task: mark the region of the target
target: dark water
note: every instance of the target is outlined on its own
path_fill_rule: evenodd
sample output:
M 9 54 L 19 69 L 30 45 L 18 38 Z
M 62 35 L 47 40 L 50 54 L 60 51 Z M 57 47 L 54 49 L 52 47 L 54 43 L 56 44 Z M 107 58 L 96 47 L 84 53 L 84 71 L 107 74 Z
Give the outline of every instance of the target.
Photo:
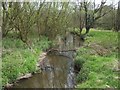
M 73 63 L 72 59 L 68 58 L 64 56 L 54 55 L 55 54 L 51 55 L 47 55 L 45 59 L 45 64 L 46 64 L 43 71 L 41 73 L 37 74 L 36 73 L 33 77 L 23 80 L 22 80 L 15 84 L 14 88 L 73 88 L 74 86 L 74 76 L 73 69 L 72 65 Z

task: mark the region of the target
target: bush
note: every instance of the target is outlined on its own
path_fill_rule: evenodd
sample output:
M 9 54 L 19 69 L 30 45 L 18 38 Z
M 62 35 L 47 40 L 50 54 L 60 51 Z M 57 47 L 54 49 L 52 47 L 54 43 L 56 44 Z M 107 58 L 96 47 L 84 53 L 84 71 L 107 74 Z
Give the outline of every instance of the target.
M 85 59 L 80 57 L 77 57 L 75 61 L 74 62 L 74 68 L 76 72 L 76 73 L 80 71 L 85 61 Z
M 78 74 L 76 79 L 77 83 L 81 83 L 87 80 L 88 79 L 89 69 L 89 68 L 84 66 L 86 65 L 84 64 L 79 73 L 80 74 Z

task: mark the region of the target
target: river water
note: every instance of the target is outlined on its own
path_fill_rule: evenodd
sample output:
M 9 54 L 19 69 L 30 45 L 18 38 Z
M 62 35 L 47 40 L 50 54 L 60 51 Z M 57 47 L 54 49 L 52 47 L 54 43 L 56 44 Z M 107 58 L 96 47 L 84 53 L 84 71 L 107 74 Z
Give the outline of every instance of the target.
M 53 50 L 51 54 L 51 52 L 47 54 L 43 61 L 44 61 L 44 66 L 42 66 L 42 71 L 41 73 L 37 73 L 35 74 L 30 78 L 22 80 L 19 80 L 19 82 L 14 84 L 13 88 L 74 88 L 75 84 L 75 80 L 74 67 L 74 57 L 75 51 L 69 51 L 65 52 L 67 51 L 60 52 L 64 49 L 73 49 L 74 44 L 73 37 L 72 35 L 68 35 L 67 41 L 62 45 L 61 44 L 58 48 L 61 50 L 58 52 L 59 51 L 55 52 Z M 78 42 L 80 41 L 76 41 Z M 77 44 L 79 43 L 75 43 Z
M 33 77 L 23 80 L 19 81 L 19 83 L 16 83 L 14 87 L 15 88 L 73 88 L 74 86 L 74 76 L 72 64 L 73 64 L 72 59 L 68 58 L 64 56 L 52 55 L 47 55 L 45 59 L 45 62 L 46 64 L 44 68 L 41 73 L 40 73 L 33 75 Z

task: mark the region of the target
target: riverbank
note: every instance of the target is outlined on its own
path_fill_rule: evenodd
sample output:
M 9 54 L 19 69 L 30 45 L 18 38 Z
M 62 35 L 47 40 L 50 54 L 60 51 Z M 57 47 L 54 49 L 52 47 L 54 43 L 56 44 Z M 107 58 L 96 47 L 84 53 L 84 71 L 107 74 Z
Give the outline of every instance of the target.
M 117 54 L 118 46 L 118 40 L 117 33 L 115 32 L 101 31 L 91 30 L 86 39 L 83 46 L 80 47 L 77 51 L 75 62 L 76 67 L 75 68 L 76 71 L 79 71 L 76 78 L 77 83 L 76 87 L 79 88 L 113 88 L 117 87 L 118 83 L 118 64 L 118 60 L 116 54 Z M 31 73 L 35 73 L 40 70 L 36 67 L 40 65 L 36 63 L 38 62 L 44 58 L 46 53 L 43 53 L 43 51 L 51 45 L 51 42 L 45 37 L 41 37 L 40 41 L 37 40 L 39 39 L 33 38 L 32 37 L 32 42 L 33 42 L 32 46 L 32 50 L 27 48 L 27 46 L 18 39 L 16 40 L 13 39 L 15 38 L 9 37 L 3 39 L 3 53 L 2 57 L 3 61 L 2 67 L 3 67 L 2 71 L 3 85 L 5 85 L 13 82 L 20 79 L 21 78 L 23 78 L 31 77 Z M 55 64 L 56 65 L 58 64 L 58 60 Z M 61 60 L 63 59 L 60 59 L 61 63 L 63 63 Z M 57 60 L 56 58 L 54 62 Z M 20 78 L 19 79 L 18 79 L 19 76 Z M 26 74 L 27 72 L 27 76 Z
M 117 88 L 118 86 L 118 78 L 119 80 L 117 69 L 118 71 L 118 55 L 117 57 L 118 51 L 118 33 L 109 31 L 103 31 L 91 30 L 91 31 L 88 35 L 84 44 L 78 51 L 76 57 L 76 63 L 80 63 L 78 64 L 82 67 L 78 67 L 80 68 L 80 70 L 78 74 L 76 79 L 77 83 L 77 88 Z
M 36 65 L 40 58 L 39 56 L 43 53 L 43 50 L 47 49 L 50 45 L 51 42 L 45 37 L 41 37 L 40 41 L 39 42 L 37 38 L 33 38 L 32 36 L 32 50 L 27 47 L 21 40 L 13 38 L 14 37 L 5 37 L 7 38 L 3 38 L 3 44 L 2 61 L 2 86 L 9 85 L 15 81 L 19 78 L 24 76 L 27 74 L 25 73 L 30 74 L 26 76 L 31 76 L 30 73 L 34 73 L 38 71 L 37 65 Z

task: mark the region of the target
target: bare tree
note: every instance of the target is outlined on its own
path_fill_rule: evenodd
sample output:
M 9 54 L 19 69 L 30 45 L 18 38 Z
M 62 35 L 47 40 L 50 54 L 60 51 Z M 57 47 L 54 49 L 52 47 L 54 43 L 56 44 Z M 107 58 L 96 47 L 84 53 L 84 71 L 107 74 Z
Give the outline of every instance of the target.
M 84 1 L 84 5 L 85 15 L 85 26 L 86 30 L 85 34 L 89 33 L 90 28 L 93 27 L 93 26 L 95 22 L 96 21 L 110 12 L 112 10 L 105 11 L 107 12 L 102 12 L 104 7 L 105 7 L 105 4 L 107 0 L 104 1 L 102 0 L 100 5 L 98 7 L 97 5 L 97 9 L 95 5 L 95 0 L 94 1 L 94 5 L 93 3 L 94 7 L 93 9 L 92 7 L 92 10 L 89 9 L 91 4 L 89 3 L 91 2 L 88 2 Z
M 120 31 L 120 0 L 118 3 L 118 6 L 116 18 L 116 31 Z
M 8 33 L 10 31 L 13 29 L 12 24 L 13 17 L 12 19 L 13 14 L 11 9 L 13 4 L 12 2 L 7 3 L 9 2 L 2 2 L 2 6 L 3 10 L 2 9 L 3 14 L 2 21 L 2 36 L 5 37 Z

